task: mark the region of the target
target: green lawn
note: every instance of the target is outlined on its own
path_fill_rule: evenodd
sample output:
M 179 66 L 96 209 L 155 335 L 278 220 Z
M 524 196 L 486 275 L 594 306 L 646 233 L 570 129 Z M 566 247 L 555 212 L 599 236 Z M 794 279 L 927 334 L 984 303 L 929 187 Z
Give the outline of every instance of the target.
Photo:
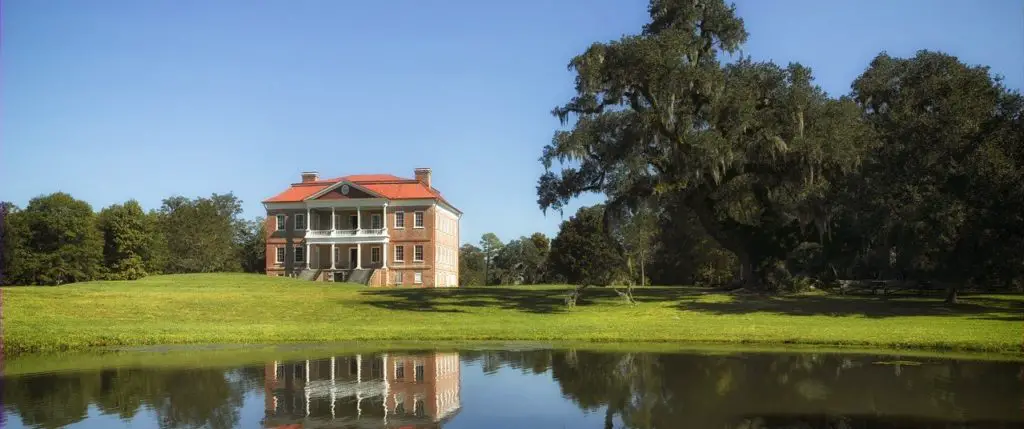
M 774 297 L 720 294 L 689 287 L 648 287 L 637 290 L 638 305 L 628 305 L 611 290 L 591 289 L 575 309 L 567 310 L 564 304 L 566 286 L 498 287 L 450 289 L 378 289 L 245 274 L 196 274 L 152 277 L 132 282 L 91 282 L 58 287 L 4 287 L 3 325 L 5 353 L 47 352 L 107 346 L 220 343 L 241 344 L 354 341 L 440 341 L 505 340 L 591 342 L 675 342 L 777 346 L 783 344 L 869 348 L 996 352 L 1022 354 L 1024 295 L 967 295 L 955 309 L 941 305 L 942 296 L 839 296 L 820 294 Z

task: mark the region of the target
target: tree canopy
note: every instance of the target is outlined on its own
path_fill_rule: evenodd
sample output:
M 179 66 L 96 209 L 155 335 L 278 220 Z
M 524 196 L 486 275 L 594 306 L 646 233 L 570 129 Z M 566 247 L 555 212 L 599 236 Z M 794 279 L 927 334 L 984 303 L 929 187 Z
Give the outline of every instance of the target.
M 676 194 L 694 211 L 701 225 L 716 241 L 739 257 L 744 281 L 756 285 L 755 270 L 764 260 L 781 252 L 773 237 L 804 226 L 817 226 L 824 231 L 830 214 L 824 201 L 833 177 L 856 169 L 870 140 L 870 131 L 860 120 L 860 110 L 851 98 L 832 99 L 812 83 L 811 70 L 796 63 L 783 67 L 746 58 L 722 65 L 721 55 L 732 53 L 747 39 L 742 20 L 723 1 L 653 0 L 649 8 L 650 20 L 640 33 L 606 43 L 595 43 L 569 63 L 576 74 L 576 96 L 553 112 L 564 122 L 576 118 L 570 129 L 557 131 L 551 144 L 544 148 L 541 160 L 549 170 L 554 161 L 578 164 L 542 175 L 537 188 L 541 209 L 560 208 L 570 199 L 585 192 L 604 192 L 608 197 L 609 214 L 619 213 L 621 206 L 635 207 L 652 197 L 669 193 Z

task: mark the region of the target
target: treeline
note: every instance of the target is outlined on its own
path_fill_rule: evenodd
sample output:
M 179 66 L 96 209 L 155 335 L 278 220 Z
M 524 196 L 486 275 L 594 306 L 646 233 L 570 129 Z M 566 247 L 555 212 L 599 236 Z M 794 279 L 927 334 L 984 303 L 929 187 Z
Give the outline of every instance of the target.
M 133 280 L 152 274 L 236 271 L 260 272 L 265 268 L 265 237 L 263 219 L 248 221 L 241 218 L 241 201 L 231 193 L 191 199 L 179 196 L 166 198 L 159 209 L 147 212 L 134 200 L 104 208 L 97 214 L 87 202 L 76 199 L 66 193 L 59 192 L 32 199 L 23 210 L 9 202 L 0 203 L 0 285 L 55 285 L 94 280 Z
M 651 250 L 651 281 L 667 284 L 734 284 L 753 289 L 801 288 L 842 279 L 924 280 L 947 285 L 953 300 L 958 286 L 1024 288 L 1024 96 L 1006 87 L 986 66 L 969 65 L 946 53 L 922 51 L 907 59 L 880 53 L 851 85 L 851 93 L 836 98 L 815 85 L 810 69 L 794 62 L 784 66 L 743 57 L 725 62 L 722 57 L 736 52 L 749 36 L 735 10 L 722 1 L 652 0 L 649 21 L 639 32 L 609 43 L 596 43 L 569 62 L 576 75 L 576 94 L 554 112 L 565 125 L 542 151 L 541 162 L 550 170 L 540 178 L 537 189 L 540 208 L 558 210 L 580 194 L 598 192 L 607 195 L 603 224 L 611 236 L 620 220 L 638 214 L 653 216 L 655 226 Z

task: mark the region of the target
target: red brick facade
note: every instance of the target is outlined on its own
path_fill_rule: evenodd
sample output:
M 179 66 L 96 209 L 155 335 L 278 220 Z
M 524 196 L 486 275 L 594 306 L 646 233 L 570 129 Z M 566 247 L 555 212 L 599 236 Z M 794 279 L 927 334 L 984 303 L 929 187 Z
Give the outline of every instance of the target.
M 364 181 L 340 179 L 333 181 L 319 181 L 304 172 L 303 182 L 293 184 L 292 188 L 265 202 L 267 209 L 266 227 L 267 235 L 266 272 L 272 276 L 293 275 L 308 267 L 323 270 L 320 280 L 327 280 L 332 274 L 358 267 L 375 269 L 369 283 L 373 286 L 418 287 L 458 287 L 459 211 L 451 206 L 430 186 L 430 170 L 417 169 L 417 181 L 382 175 L 348 177 L 370 177 Z M 427 191 L 435 198 L 420 198 Z M 417 198 L 403 198 L 410 194 Z

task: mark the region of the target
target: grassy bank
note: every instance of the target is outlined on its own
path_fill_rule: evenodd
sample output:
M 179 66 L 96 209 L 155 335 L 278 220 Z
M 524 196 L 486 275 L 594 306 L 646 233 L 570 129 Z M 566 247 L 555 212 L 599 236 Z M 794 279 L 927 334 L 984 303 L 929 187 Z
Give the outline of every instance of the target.
M 696 288 L 650 287 L 637 290 L 638 305 L 627 305 L 610 290 L 592 290 L 574 310 L 566 311 L 563 299 L 566 288 L 557 286 L 445 289 L 375 289 L 242 274 L 202 274 L 152 277 L 132 282 L 94 282 L 57 287 L 5 288 L 3 313 L 5 354 L 87 349 L 91 347 L 205 343 L 252 344 L 304 342 L 434 340 L 458 341 L 493 340 L 617 342 L 696 342 L 713 344 L 850 346 L 874 348 L 1021 353 L 1024 301 L 1021 295 L 987 295 L 965 296 L 962 304 L 952 309 L 941 304 L 941 297 L 898 297 L 807 295 L 771 298 L 712 293 Z

